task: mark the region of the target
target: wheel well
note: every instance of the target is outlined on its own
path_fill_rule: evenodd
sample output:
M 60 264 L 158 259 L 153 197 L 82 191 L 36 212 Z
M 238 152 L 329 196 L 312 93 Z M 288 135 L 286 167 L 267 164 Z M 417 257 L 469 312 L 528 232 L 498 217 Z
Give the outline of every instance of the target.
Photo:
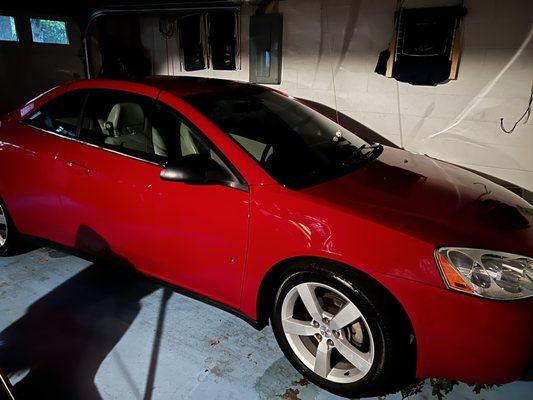
M 415 374 L 417 353 L 416 339 L 411 321 L 404 308 L 392 293 L 374 278 L 358 269 L 340 262 L 324 258 L 316 257 L 295 257 L 284 260 L 273 266 L 267 273 L 263 279 L 258 292 L 257 311 L 257 319 L 259 327 L 264 327 L 269 324 L 269 320 L 273 306 L 274 299 L 277 290 L 282 281 L 289 272 L 289 267 L 292 266 L 298 270 L 304 270 L 307 268 L 320 268 L 324 265 L 329 271 L 333 271 L 345 275 L 352 276 L 364 285 L 370 286 L 380 294 L 380 299 L 388 304 L 395 309 L 395 313 L 398 317 L 398 323 L 409 332 L 410 341 L 408 350 L 413 377 Z M 301 265 L 308 262 L 309 266 Z
M 10 222 L 12 226 L 16 228 L 13 220 L 11 217 L 11 215 L 8 210 L 7 206 L 4 201 L 1 195 L 0 196 L 0 205 L 3 209 L 5 214 L 6 219 Z
M 275 294 L 277 289 L 281 283 L 281 279 L 289 266 L 307 260 L 311 261 L 315 259 L 311 257 L 295 257 L 293 258 L 287 259 L 280 262 L 275 265 L 267 272 L 260 285 L 257 300 L 257 321 L 260 327 L 264 327 L 269 324 L 268 321 L 269 320 L 273 304 Z

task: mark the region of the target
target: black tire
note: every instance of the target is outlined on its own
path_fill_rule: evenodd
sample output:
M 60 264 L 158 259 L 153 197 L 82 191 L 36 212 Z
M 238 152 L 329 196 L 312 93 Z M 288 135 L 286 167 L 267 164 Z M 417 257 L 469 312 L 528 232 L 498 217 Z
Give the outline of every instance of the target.
M 5 219 L 5 224 L 0 225 L 0 229 L 8 229 L 4 231 L 8 234 L 3 244 L 1 244 L 2 240 L 0 240 L 0 251 L 0 256 L 7 256 L 16 255 L 20 247 L 20 236 L 15 226 L 11 217 L 8 212 L 4 203 L 0 198 L 0 217 L 2 214 Z
M 293 366 L 309 380 L 325 390 L 340 396 L 357 398 L 383 395 L 397 391 L 413 380 L 416 354 L 415 346 L 409 323 L 405 320 L 407 317 L 401 308 L 382 287 L 366 276 L 334 263 L 313 261 L 300 263 L 289 268 L 291 272 L 281 277 L 273 303 L 271 322 L 275 336 L 281 349 Z M 360 310 L 366 321 L 374 341 L 374 358 L 369 371 L 360 380 L 350 383 L 336 383 L 321 377 L 305 365 L 293 351 L 284 333 L 281 318 L 281 311 L 284 298 L 294 286 L 307 282 L 316 282 L 330 286 L 344 295 Z

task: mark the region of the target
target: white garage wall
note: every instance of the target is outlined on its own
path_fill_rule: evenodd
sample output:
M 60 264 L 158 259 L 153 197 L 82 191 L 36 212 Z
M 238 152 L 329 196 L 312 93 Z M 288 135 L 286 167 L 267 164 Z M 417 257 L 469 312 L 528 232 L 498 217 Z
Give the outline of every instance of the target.
M 513 134 L 508 135 L 500 130 L 500 118 L 504 117 L 507 128 L 525 111 L 533 81 L 533 4 L 530 0 L 465 0 L 469 12 L 464 21 L 463 51 L 457 80 L 434 87 L 411 86 L 373 73 L 379 52 L 387 47 L 392 33 L 392 17 L 397 1 L 389 0 L 288 0 L 279 2 L 279 11 L 284 15 L 284 34 L 282 84 L 276 87 L 292 95 L 309 99 L 333 106 L 409 150 L 470 167 L 512 182 L 533 192 L 533 116 L 526 125 L 519 124 Z M 169 64 L 164 40 L 158 31 L 157 18 L 142 19 L 143 42 L 153 58 L 153 73 L 215 77 L 248 81 L 248 21 L 254 7 L 244 5 L 242 15 L 242 67 L 240 71 L 202 71 L 191 73 L 180 71 L 177 45 L 174 39 L 169 40 Z M 406 1 L 405 6 L 455 4 L 459 2 L 443 0 Z

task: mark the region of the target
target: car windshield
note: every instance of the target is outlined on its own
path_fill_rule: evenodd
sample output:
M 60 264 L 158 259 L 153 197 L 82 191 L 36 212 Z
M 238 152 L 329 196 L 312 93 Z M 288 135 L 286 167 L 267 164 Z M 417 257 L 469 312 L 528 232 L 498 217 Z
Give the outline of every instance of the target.
M 189 95 L 184 98 L 235 140 L 278 182 L 292 189 L 304 188 L 345 174 L 379 155 L 381 146 L 371 146 L 359 137 L 319 113 L 288 97 L 271 90 L 257 86 L 241 87 L 227 90 Z

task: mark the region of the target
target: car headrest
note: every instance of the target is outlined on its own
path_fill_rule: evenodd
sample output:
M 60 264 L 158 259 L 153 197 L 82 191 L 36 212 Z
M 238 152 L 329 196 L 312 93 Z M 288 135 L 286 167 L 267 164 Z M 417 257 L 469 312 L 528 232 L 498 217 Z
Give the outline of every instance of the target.
M 144 113 L 142 108 L 139 104 L 135 103 L 116 103 L 112 108 L 107 119 L 108 122 L 111 122 L 114 128 L 117 129 L 121 127 L 125 127 L 144 124 Z

